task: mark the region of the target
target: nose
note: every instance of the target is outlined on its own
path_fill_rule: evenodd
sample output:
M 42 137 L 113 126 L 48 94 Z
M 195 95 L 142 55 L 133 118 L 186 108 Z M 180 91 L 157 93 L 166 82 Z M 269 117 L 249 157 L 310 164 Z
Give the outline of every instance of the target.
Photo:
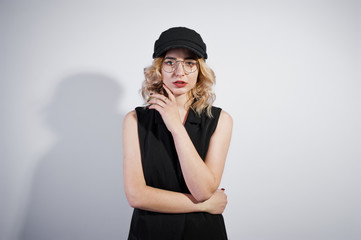
M 176 64 L 176 68 L 174 72 L 176 76 L 181 76 L 185 75 L 183 64 L 182 62 L 177 62 Z

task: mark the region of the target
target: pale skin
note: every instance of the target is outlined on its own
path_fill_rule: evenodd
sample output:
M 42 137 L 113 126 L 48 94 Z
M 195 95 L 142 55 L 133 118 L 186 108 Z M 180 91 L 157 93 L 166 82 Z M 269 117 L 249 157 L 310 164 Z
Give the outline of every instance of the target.
M 126 197 L 132 207 L 155 212 L 171 213 L 207 212 L 213 214 L 219 214 L 223 212 L 227 204 L 227 196 L 223 190 L 218 189 L 221 179 L 230 142 L 232 129 L 232 119 L 230 115 L 224 111 L 222 111 L 219 118 L 217 127 L 210 140 L 209 148 L 204 162 L 200 157 L 186 131 L 184 124 L 189 108 L 187 105 L 187 93 L 196 85 L 198 73 L 198 70 L 192 73 L 186 73 L 183 68 L 181 63 L 177 63 L 178 65 L 175 71 L 171 73 L 166 72 L 162 70 L 163 82 L 164 88 L 168 94 L 168 98 L 160 94 L 153 93 L 150 103 L 149 109 L 154 109 L 159 112 L 168 130 L 172 134 L 182 171 L 185 180 L 188 188 L 191 194 L 182 193 L 169 191 L 152 187 L 146 185 L 142 168 L 138 135 L 137 128 L 137 119 L 135 111 L 128 113 L 124 119 L 123 128 L 123 172 Z M 169 57 L 181 61 L 188 58 L 192 55 L 187 49 L 172 49 L 167 52 L 165 58 Z M 186 83 L 185 86 L 178 87 L 175 83 L 178 80 Z

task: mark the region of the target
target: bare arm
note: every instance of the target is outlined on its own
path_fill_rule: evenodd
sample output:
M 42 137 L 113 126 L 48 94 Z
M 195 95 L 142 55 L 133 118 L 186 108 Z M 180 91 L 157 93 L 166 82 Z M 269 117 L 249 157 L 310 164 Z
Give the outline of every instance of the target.
M 184 177 L 186 184 L 192 195 L 197 201 L 204 201 L 210 198 L 217 189 L 220 183 L 230 142 L 233 123 L 231 116 L 227 113 L 222 111 L 218 121 L 217 127 L 211 138 L 205 161 L 202 160 L 194 146 L 185 129 L 180 118 L 176 101 L 174 96 L 170 90 L 164 84 L 164 89 L 167 91 L 169 99 L 159 94 L 153 94 L 152 99 L 148 102 L 151 104 L 150 109 L 156 109 L 161 115 L 168 129 L 172 134 Z
M 226 196 L 222 191 L 217 191 L 210 200 L 202 203 L 197 202 L 195 198 L 190 194 L 186 194 L 159 189 L 151 187 L 146 185 L 142 168 L 139 143 L 137 125 L 136 112 L 132 111 L 124 118 L 123 129 L 123 152 L 124 156 L 123 161 L 123 171 L 125 191 L 128 201 L 132 207 L 151 211 L 167 213 L 182 213 L 206 211 L 212 213 L 222 213 L 227 203 Z
M 232 128 L 232 117 L 227 113 L 222 110 L 217 127 L 211 138 L 205 161 L 202 160 L 199 155 L 187 133 L 184 127 L 180 128 L 172 133 L 184 177 L 188 187 L 193 196 L 199 201 L 203 201 L 209 199 L 219 186 L 223 172 L 227 154 L 230 143 Z

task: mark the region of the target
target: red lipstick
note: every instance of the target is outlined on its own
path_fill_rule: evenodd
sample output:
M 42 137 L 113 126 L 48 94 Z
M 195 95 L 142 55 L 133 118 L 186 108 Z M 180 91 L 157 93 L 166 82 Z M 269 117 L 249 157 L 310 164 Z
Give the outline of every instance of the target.
M 173 82 L 174 85 L 180 88 L 185 86 L 188 84 L 186 82 L 182 81 L 178 80 L 180 81 L 177 81 Z

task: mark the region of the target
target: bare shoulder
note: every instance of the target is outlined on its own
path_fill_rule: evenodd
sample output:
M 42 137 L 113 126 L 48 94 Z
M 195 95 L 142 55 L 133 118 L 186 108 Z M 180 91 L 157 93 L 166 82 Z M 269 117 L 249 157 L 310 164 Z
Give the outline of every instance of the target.
M 137 111 L 133 110 L 129 112 L 125 115 L 124 120 L 124 125 L 127 124 L 129 124 L 133 122 L 136 122 L 137 119 L 136 112 Z
M 123 152 L 124 156 L 132 156 L 135 152 L 137 148 L 137 119 L 136 112 L 133 110 L 125 115 L 123 122 L 123 134 L 122 132 L 123 138 Z
M 216 138 L 220 137 L 223 138 L 229 138 L 232 134 L 233 122 L 232 118 L 230 114 L 223 110 L 222 110 L 220 114 L 215 132 L 215 134 L 213 135 L 217 136 Z
M 133 110 L 126 114 L 123 121 L 123 134 L 124 136 L 135 131 L 137 128 L 137 115 L 135 110 Z
M 133 110 L 129 112 L 125 115 L 125 119 L 131 118 L 136 119 L 136 112 L 137 111 Z
M 227 112 L 223 110 L 222 110 L 220 114 L 219 121 L 218 119 L 219 123 L 217 123 L 225 126 L 229 126 L 231 129 L 233 125 L 233 120 L 231 115 Z

